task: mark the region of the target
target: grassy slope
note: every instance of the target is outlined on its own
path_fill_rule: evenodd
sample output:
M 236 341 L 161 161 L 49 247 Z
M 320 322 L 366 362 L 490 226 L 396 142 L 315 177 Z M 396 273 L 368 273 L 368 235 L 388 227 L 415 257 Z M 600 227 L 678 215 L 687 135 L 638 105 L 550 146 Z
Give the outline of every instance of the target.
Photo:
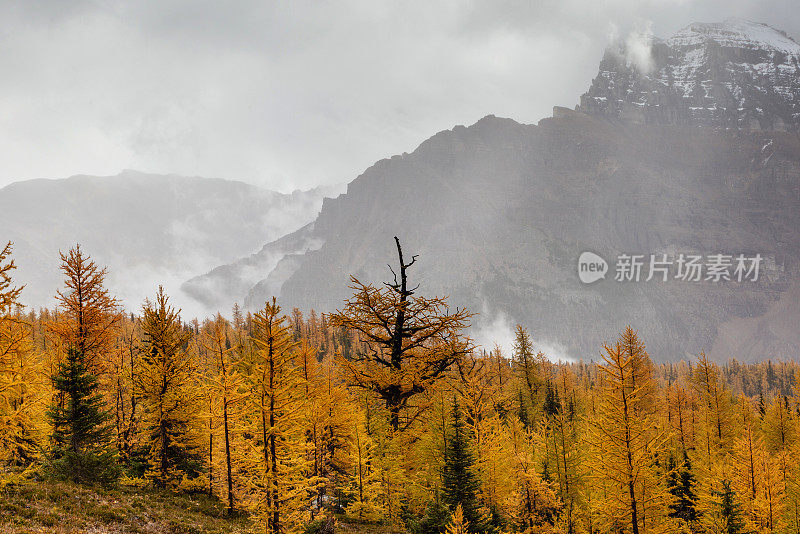
M 0 491 L 0 532 L 17 534 L 41 532 L 54 533 L 167 533 L 172 534 L 253 532 L 254 525 L 245 517 L 227 518 L 223 504 L 204 496 L 177 494 L 169 491 L 147 490 L 123 486 L 110 490 L 91 488 L 67 483 L 29 482 L 18 486 L 8 486 Z
M 28 482 L 0 489 L 0 534 L 57 533 L 89 533 L 93 534 L 112 533 L 187 534 L 202 533 L 262 533 L 264 528 L 253 523 L 244 515 L 228 519 L 223 502 L 200 495 L 187 495 L 164 490 L 145 489 L 123 486 L 113 489 L 93 488 L 62 482 Z M 339 520 L 335 532 L 343 534 L 399 534 L 397 529 L 382 525 L 349 523 Z

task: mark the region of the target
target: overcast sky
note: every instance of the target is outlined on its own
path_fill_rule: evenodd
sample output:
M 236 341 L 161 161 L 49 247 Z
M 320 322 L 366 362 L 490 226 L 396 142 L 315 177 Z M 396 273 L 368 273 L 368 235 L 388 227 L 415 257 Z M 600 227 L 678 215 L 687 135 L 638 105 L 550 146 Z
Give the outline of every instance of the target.
M 532 124 L 551 113 L 552 105 L 574 106 L 596 73 L 598 63 L 610 35 L 649 28 L 663 38 L 694 21 L 714 22 L 733 16 L 765 22 L 800 38 L 800 11 L 795 0 L 559 0 L 456 2 L 407 1 L 301 2 L 162 0 L 147 2 L 0 0 L 0 186 L 20 179 L 65 177 L 75 174 L 111 175 L 123 169 L 238 179 L 284 191 L 349 181 L 378 159 L 410 150 L 437 131 L 472 122 L 489 113 Z

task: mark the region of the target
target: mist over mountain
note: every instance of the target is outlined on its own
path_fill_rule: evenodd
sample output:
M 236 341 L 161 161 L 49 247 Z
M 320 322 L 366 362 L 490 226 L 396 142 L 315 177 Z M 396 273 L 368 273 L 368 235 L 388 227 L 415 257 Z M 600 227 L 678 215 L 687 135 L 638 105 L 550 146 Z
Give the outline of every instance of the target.
M 163 283 L 178 304 L 190 313 L 205 313 L 193 301 L 178 294 L 180 281 L 258 249 L 263 243 L 299 228 L 313 219 L 319 212 L 324 194 L 333 194 L 337 188 L 319 189 L 283 194 L 241 182 L 218 179 L 149 174 L 127 170 L 113 177 L 75 176 L 65 179 L 16 182 L 0 189 L 0 241 L 14 241 L 14 256 L 18 269 L 14 272 L 15 281 L 26 284 L 22 301 L 33 307 L 53 304 L 54 292 L 62 286 L 58 250 L 65 251 L 77 243 L 99 264 L 109 267 L 108 286 L 130 309 L 137 310 L 145 297 L 153 295 L 159 283 Z
M 800 125 L 800 45 L 783 32 L 764 24 L 731 18 L 723 23 L 693 23 L 666 40 L 644 35 L 632 35 L 616 42 L 606 50 L 599 71 L 588 92 L 581 97 L 578 110 L 628 122 L 652 124 L 694 125 L 765 130 L 797 130 Z
M 184 290 L 207 306 L 225 309 L 236 299 L 255 309 L 276 294 L 286 310 L 294 306 L 325 312 L 335 310 L 349 294 L 349 274 L 377 284 L 391 276 L 385 264 L 395 261 L 392 236 L 399 236 L 407 252 L 421 255 L 411 275 L 424 294 L 449 295 L 451 304 L 477 311 L 475 334 L 500 336 L 517 321 L 529 327 L 541 345 L 552 347 L 564 357 L 591 359 L 628 323 L 640 330 L 654 358 L 676 360 L 705 351 L 720 359 L 796 358 L 800 351 L 800 308 L 798 304 L 800 242 L 800 138 L 795 134 L 800 78 L 794 41 L 778 31 L 755 23 L 732 21 L 716 24 L 693 24 L 666 41 L 651 39 L 634 56 L 613 48 L 606 53 L 597 77 L 575 112 L 557 107 L 553 117 L 531 126 L 489 115 L 470 127 L 458 126 L 427 139 L 414 152 L 379 161 L 348 185 L 346 194 L 325 201 L 316 221 L 263 247 L 251 256 L 219 267 L 184 284 Z M 621 254 L 711 255 L 761 254 L 765 259 L 759 281 L 684 281 L 616 282 L 613 261 Z M 579 282 L 576 261 L 583 251 L 593 251 L 609 261 L 611 272 L 605 279 L 588 286 Z

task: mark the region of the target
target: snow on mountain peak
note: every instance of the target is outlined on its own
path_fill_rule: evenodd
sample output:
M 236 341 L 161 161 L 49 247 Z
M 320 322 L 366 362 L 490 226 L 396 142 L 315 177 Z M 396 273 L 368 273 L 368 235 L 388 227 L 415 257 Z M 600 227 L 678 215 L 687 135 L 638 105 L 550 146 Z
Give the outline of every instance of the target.
M 771 130 L 800 130 L 800 45 L 785 33 L 765 24 L 739 19 L 729 19 L 719 23 L 692 23 L 666 40 L 651 39 L 649 47 L 652 68 L 642 69 L 628 59 L 631 55 L 626 43 L 616 43 L 607 50 L 601 62 L 599 72 L 588 92 L 583 95 L 577 110 L 630 122 Z
M 766 24 L 735 18 L 731 18 L 719 23 L 693 23 L 679 31 L 674 35 L 666 40 L 666 44 L 671 47 L 704 45 L 712 41 L 723 47 L 749 49 L 774 50 L 796 55 L 800 54 L 800 45 L 783 32 Z

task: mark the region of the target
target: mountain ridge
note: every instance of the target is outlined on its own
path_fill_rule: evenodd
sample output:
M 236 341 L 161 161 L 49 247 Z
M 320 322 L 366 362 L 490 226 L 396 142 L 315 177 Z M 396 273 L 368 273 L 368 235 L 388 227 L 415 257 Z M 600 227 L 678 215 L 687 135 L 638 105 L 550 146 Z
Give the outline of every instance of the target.
M 127 170 L 112 176 L 77 175 L 61 179 L 38 179 L 15 182 L 0 189 L 0 240 L 14 242 L 17 270 L 14 277 L 27 284 L 22 300 L 33 307 L 52 305 L 54 292 L 60 285 L 58 252 L 79 243 L 98 263 L 109 267 L 108 286 L 130 307 L 136 308 L 144 297 L 154 292 L 159 281 L 176 294 L 180 283 L 194 273 L 204 271 L 220 263 L 256 250 L 263 242 L 292 231 L 313 219 L 329 189 L 323 188 L 286 194 L 268 190 L 245 182 L 211 178 L 153 174 Z M 204 313 L 183 295 L 176 296 L 192 313 Z
M 283 307 L 332 312 L 349 296 L 349 276 L 377 284 L 387 279 L 386 263 L 394 259 L 393 237 L 398 235 L 405 249 L 421 257 L 411 274 L 426 295 L 450 295 L 450 304 L 480 312 L 472 332 L 489 332 L 494 325 L 525 324 L 541 344 L 561 348 L 569 358 L 594 359 L 598 348 L 628 324 L 639 328 L 655 358 L 669 360 L 692 357 L 704 349 L 718 359 L 796 358 L 800 352 L 800 333 L 786 325 L 800 324 L 800 310 L 792 303 L 800 285 L 800 146 L 793 116 L 800 116 L 800 46 L 783 33 L 755 22 L 692 23 L 669 39 L 647 41 L 647 56 L 633 57 L 627 48 L 609 49 L 601 60 L 600 71 L 574 111 L 561 107 L 534 125 L 488 115 L 468 127 L 461 125 L 433 134 L 413 151 L 378 160 L 348 184 L 346 192 L 330 199 L 319 193 L 290 199 L 231 184 L 221 194 L 213 189 L 226 182 L 207 181 L 193 191 L 175 177 L 163 191 L 148 191 L 146 217 L 124 201 L 108 209 L 100 191 L 90 191 L 79 198 L 99 205 L 88 224 L 120 228 L 136 255 L 127 260 L 100 252 L 98 259 L 111 266 L 143 260 L 134 277 L 150 283 L 165 276 L 151 267 L 162 240 L 183 271 L 172 265 L 170 284 L 204 311 L 228 310 L 235 301 L 252 310 L 277 295 Z M 614 281 L 614 259 L 624 255 L 720 254 L 762 255 L 766 263 L 758 282 L 694 283 L 676 280 L 627 283 Z M 591 285 L 580 284 L 575 266 L 583 251 L 592 251 L 610 262 L 608 277 Z M 75 238 L 73 216 L 86 206 L 60 197 L 46 202 L 71 203 L 67 209 L 53 208 L 50 222 L 36 228 L 58 231 L 63 218 Z M 149 228 L 145 233 L 118 218 L 121 210 Z M 35 214 L 17 213 L 18 222 L 36 223 Z M 55 259 L 37 262 L 55 271 Z M 762 92 L 765 82 L 777 90 Z
M 798 253 L 797 232 L 800 189 L 800 147 L 795 136 L 780 132 L 769 133 L 772 143 L 765 151 L 763 132 L 736 131 L 708 132 L 692 127 L 622 124 L 578 112 L 562 110 L 532 126 L 488 116 L 469 127 L 460 126 L 437 133 L 411 153 L 381 160 L 350 183 L 346 194 L 326 201 L 310 232 L 323 244 L 317 249 L 291 255 L 281 261 L 248 291 L 245 302 L 252 310 L 276 293 L 285 307 L 333 311 L 347 295 L 348 275 L 376 284 L 386 279 L 393 235 L 399 235 L 407 251 L 421 254 L 413 275 L 426 294 L 449 294 L 451 303 L 485 313 L 477 326 L 492 322 L 497 314 L 529 326 L 538 340 L 565 347 L 571 357 L 591 359 L 602 342 L 612 338 L 626 323 L 641 326 L 653 354 L 660 359 L 676 359 L 712 349 L 719 329 L 740 317 L 763 316 L 795 282 Z M 771 269 L 759 286 L 722 289 L 707 284 L 615 285 L 611 280 L 584 287 L 578 282 L 574 263 L 582 249 L 605 254 L 661 252 L 669 250 L 766 254 L 772 258 Z M 800 341 L 788 333 L 777 357 L 795 357 Z M 724 229 L 739 217 L 744 217 L 739 232 Z M 780 211 L 781 217 L 762 219 L 763 210 Z M 755 356 L 745 351 L 734 356 L 747 360 Z M 681 229 L 683 216 L 695 226 Z M 609 316 L 597 322 L 597 313 Z M 619 216 L 623 207 L 631 215 Z

